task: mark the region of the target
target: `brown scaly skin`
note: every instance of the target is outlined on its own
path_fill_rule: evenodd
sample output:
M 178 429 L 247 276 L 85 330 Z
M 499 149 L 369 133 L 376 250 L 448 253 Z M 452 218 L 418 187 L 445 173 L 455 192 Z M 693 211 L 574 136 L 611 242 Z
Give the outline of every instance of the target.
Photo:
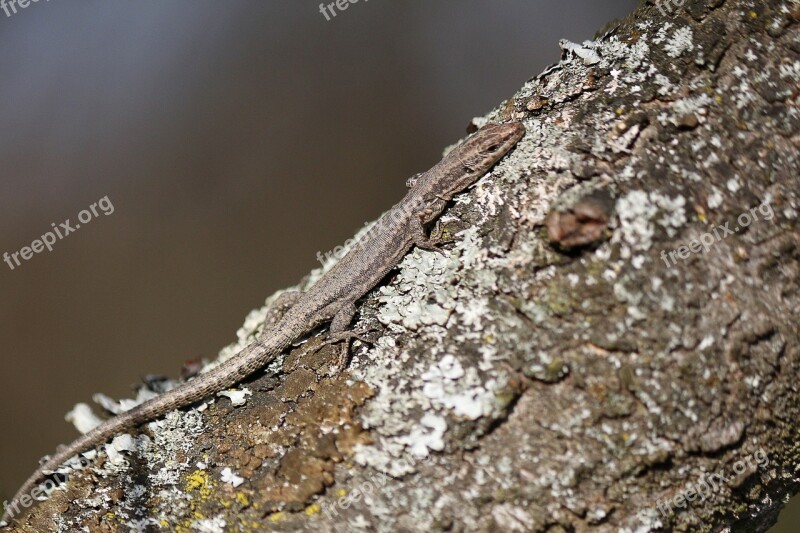
M 378 284 L 400 261 L 414 245 L 424 249 L 437 249 L 425 234 L 424 227 L 438 217 L 455 194 L 461 192 L 480 178 L 511 150 L 525 134 L 525 127 L 518 123 L 486 125 L 453 150 L 432 169 L 408 181 L 409 191 L 402 200 L 382 216 L 368 233 L 361 238 L 345 257 L 323 276 L 305 294 L 295 293 L 296 301 L 276 324 L 265 329 L 258 338 L 239 353 L 209 372 L 200 376 L 107 421 L 60 450 L 39 467 L 19 490 L 4 512 L 3 521 L 10 522 L 13 515 L 19 514 L 19 499 L 33 490 L 49 472 L 54 471 L 75 455 L 102 444 L 114 436 L 128 431 L 172 411 L 192 404 L 234 385 L 263 367 L 298 338 L 329 320 L 331 339 L 342 339 L 349 335 L 346 330 L 356 311 L 355 302 Z

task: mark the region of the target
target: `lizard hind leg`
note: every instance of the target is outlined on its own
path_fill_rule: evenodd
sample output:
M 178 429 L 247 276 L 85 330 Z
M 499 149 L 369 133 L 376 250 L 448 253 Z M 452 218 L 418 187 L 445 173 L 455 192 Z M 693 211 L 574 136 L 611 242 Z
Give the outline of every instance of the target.
M 332 336 L 346 332 L 348 327 L 351 323 L 356 313 L 356 308 L 354 302 L 348 302 L 341 306 L 336 312 L 331 322 L 329 331 Z
M 356 308 L 354 302 L 349 302 L 336 309 L 330 325 L 328 338 L 324 341 L 312 349 L 315 352 L 329 345 L 343 343 L 339 349 L 335 373 L 341 372 L 347 365 L 350 354 L 350 340 L 357 339 L 366 343 L 372 344 L 372 341 L 364 337 L 362 332 L 356 332 L 348 329 L 356 312 Z
M 333 344 L 344 341 L 339 350 L 337 365 L 337 373 L 342 371 L 346 366 L 348 362 L 350 354 L 350 339 L 358 336 L 347 330 L 352 321 L 356 313 L 356 308 L 354 302 L 347 302 L 337 311 L 332 320 L 329 331 L 329 338 L 325 344 Z

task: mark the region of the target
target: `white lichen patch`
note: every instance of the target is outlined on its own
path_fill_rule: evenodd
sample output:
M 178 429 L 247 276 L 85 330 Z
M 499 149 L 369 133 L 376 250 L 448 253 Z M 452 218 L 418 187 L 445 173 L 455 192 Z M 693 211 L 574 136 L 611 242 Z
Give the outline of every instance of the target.
M 473 189 L 473 193 L 478 204 L 484 221 L 488 218 L 497 216 L 500 208 L 505 204 L 504 199 L 498 184 L 494 180 L 487 182 L 486 179 L 491 178 L 492 174 L 490 172 L 486 177 L 479 181 Z M 455 197 L 453 200 L 459 203 L 465 203 L 461 199 L 471 198 L 468 192 Z M 447 217 L 441 217 L 442 223 L 447 222 Z
M 692 30 L 688 27 L 682 27 L 677 29 L 667 41 L 663 48 L 669 56 L 676 59 L 685 53 L 694 49 L 693 36 Z
M 596 43 L 590 41 L 586 41 L 581 45 L 572 42 L 565 39 L 561 39 L 559 45 L 562 50 L 568 53 L 573 54 L 582 60 L 583 64 L 588 66 L 598 64 L 603 58 L 596 52 Z
M 127 460 L 123 452 L 137 452 L 150 445 L 150 438 L 145 435 L 134 437 L 128 434 L 122 434 L 114 438 L 111 443 L 106 445 L 104 448 L 110 463 L 116 466 L 127 464 Z
M 618 200 L 616 207 L 620 222 L 620 234 L 622 240 L 634 249 L 645 250 L 651 246 L 654 230 L 651 220 L 657 212 L 657 208 L 650 200 L 646 192 L 642 191 L 632 191 Z
M 199 519 L 192 522 L 191 527 L 192 531 L 195 531 L 199 533 L 224 533 L 226 530 L 227 523 L 223 516 L 222 515 L 209 519 Z
M 672 106 L 672 115 L 671 120 L 674 125 L 679 125 L 682 118 L 692 114 L 700 120 L 708 113 L 708 107 L 714 102 L 706 93 L 678 99 Z
M 226 397 L 231 400 L 231 404 L 235 407 L 239 407 L 245 405 L 247 401 L 247 396 L 252 395 L 252 391 L 245 387 L 240 389 L 221 391 L 217 393 L 217 396 L 222 397 Z
M 400 266 L 400 273 L 395 284 L 381 288 L 379 292 L 379 300 L 382 304 L 377 317 L 385 325 L 398 325 L 410 330 L 416 330 L 425 325 L 445 326 L 455 306 L 455 290 L 447 280 L 454 280 L 458 266 L 458 262 L 455 257 L 432 252 L 415 251 L 406 256 Z M 437 287 L 431 293 L 424 293 L 430 285 Z M 431 284 L 427 282 L 429 277 L 435 278 L 437 283 Z
M 431 451 L 443 451 L 445 446 L 444 437 L 447 426 L 447 422 L 445 418 L 431 414 L 427 414 L 422 417 L 419 425 L 412 430 L 411 434 L 398 438 L 398 442 L 405 444 L 408 448 L 411 454 L 419 458 L 424 458 L 428 456 Z
M 222 470 L 221 475 L 221 481 L 228 484 L 232 485 L 234 488 L 238 487 L 244 483 L 244 478 L 241 477 L 234 473 L 230 467 L 227 467 Z
M 496 408 L 495 395 L 495 380 L 484 383 L 479 376 L 476 368 L 471 367 L 464 371 L 456 359 L 451 356 L 444 356 L 440 362 L 431 366 L 427 372 L 422 375 L 424 383 L 423 392 L 433 405 L 450 410 L 457 416 L 475 420 L 483 416 L 490 416 Z
M 101 424 L 102 420 L 93 412 L 90 406 L 84 403 L 78 403 L 65 416 L 66 421 L 73 424 L 80 433 L 85 434 Z
M 655 234 L 655 225 L 658 224 L 664 228 L 669 236 L 674 236 L 679 228 L 686 224 L 685 203 L 685 198 L 679 196 L 674 198 L 655 192 L 647 193 L 643 191 L 635 190 L 626 194 L 617 201 L 616 210 L 618 214 L 620 223 L 619 232 L 615 233 L 612 242 L 619 242 L 634 250 L 646 250 L 650 248 Z M 630 251 L 623 250 L 623 256 L 630 256 Z
M 408 368 L 408 355 L 399 354 L 393 340 L 385 336 L 367 354 L 365 364 L 352 369 L 355 377 L 369 383 L 378 393 L 361 410 L 362 424 L 378 436 L 376 446 L 358 446 L 354 457 L 357 462 L 369 465 L 394 477 L 413 471 L 418 457 L 411 453 L 412 449 L 419 455 L 423 446 L 429 450 L 428 444 L 434 444 L 443 436 L 431 430 L 431 424 L 427 427 L 421 425 L 421 417 L 432 408 L 431 401 L 424 395 L 421 376 L 424 370 L 421 364 L 415 364 Z M 442 340 L 435 336 L 428 336 L 433 355 L 440 351 L 436 346 Z M 411 413 L 419 413 L 412 418 Z
M 711 192 L 707 199 L 707 204 L 710 209 L 714 210 L 718 209 L 722 205 L 724 201 L 724 197 L 721 191 L 715 186 L 711 186 Z
M 146 387 L 139 387 L 136 398 L 126 398 L 116 401 L 106 395 L 101 393 L 97 393 L 93 395 L 93 400 L 107 411 L 115 415 L 125 412 L 159 395 L 159 393 Z M 163 390 L 170 390 L 176 386 L 179 382 L 172 380 L 163 381 Z

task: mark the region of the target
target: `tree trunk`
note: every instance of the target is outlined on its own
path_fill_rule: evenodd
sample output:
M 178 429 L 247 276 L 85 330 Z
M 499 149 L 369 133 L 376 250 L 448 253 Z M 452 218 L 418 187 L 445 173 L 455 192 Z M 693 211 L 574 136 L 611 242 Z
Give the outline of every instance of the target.
M 523 120 L 528 133 L 508 158 L 454 203 L 432 231 L 450 242 L 444 254 L 416 250 L 360 304 L 355 329 L 373 329 L 374 346 L 356 342 L 347 372 L 331 376 L 336 349 L 308 350 L 326 338 L 323 330 L 241 386 L 253 391 L 238 408 L 226 398 L 171 415 L 147 428 L 141 437 L 116 439 L 88 468 L 71 472 L 69 482 L 24 517 L 16 530 L 61 531 L 173 530 L 178 531 L 656 531 L 765 531 L 800 484 L 798 434 L 800 353 L 799 162 L 800 3 L 795 0 L 661 0 L 647 4 L 590 43 L 561 43 L 563 58 L 477 124 L 487 120 Z M 266 307 L 249 315 L 236 343 L 221 352 L 225 358 L 252 339 L 267 313 Z M 312 272 L 299 286 L 311 285 L 322 271 Z

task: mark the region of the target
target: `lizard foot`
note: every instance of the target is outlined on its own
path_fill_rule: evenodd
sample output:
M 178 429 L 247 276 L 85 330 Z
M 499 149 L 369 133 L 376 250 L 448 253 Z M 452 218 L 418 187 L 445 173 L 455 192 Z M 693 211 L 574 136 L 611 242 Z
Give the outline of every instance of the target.
M 339 350 L 337 357 L 337 362 L 331 375 L 337 375 L 346 368 L 350 357 L 350 340 L 357 339 L 364 343 L 372 345 L 375 342 L 363 335 L 378 330 L 376 329 L 366 329 L 358 332 L 352 331 L 347 331 L 330 334 L 328 338 L 322 342 L 304 351 L 298 359 L 300 360 L 311 354 L 315 353 L 327 346 L 339 343 L 343 343 Z
M 363 336 L 366 333 L 378 330 L 375 329 L 370 329 L 357 332 L 349 331 L 332 334 L 323 344 L 333 344 L 344 341 L 339 350 L 336 367 L 333 375 L 337 375 L 347 367 L 351 355 L 350 346 L 350 340 L 355 339 L 367 344 L 373 345 L 375 342 Z
M 374 341 L 365 337 L 364 334 L 378 330 L 374 329 L 368 329 L 357 332 L 353 331 L 347 331 L 330 334 L 329 338 L 313 349 L 316 351 L 326 346 L 339 343 L 343 343 L 339 349 L 336 367 L 332 375 L 336 375 L 343 371 L 348 365 L 351 353 L 350 348 L 350 340 L 357 339 L 364 343 L 372 345 Z
M 445 251 L 441 247 L 442 242 L 427 239 L 423 241 L 415 241 L 415 245 L 419 248 L 423 250 L 439 253 L 444 255 Z

